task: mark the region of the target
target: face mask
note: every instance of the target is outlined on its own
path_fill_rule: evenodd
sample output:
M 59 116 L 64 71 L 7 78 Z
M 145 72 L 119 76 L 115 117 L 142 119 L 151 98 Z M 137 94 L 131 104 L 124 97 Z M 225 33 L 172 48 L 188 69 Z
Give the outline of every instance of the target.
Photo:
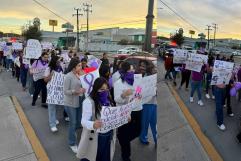
M 109 91 L 101 91 L 103 92 L 98 92 L 99 101 L 102 106 L 109 106 L 110 104 L 110 102 L 108 98 L 109 94 Z
M 124 74 L 123 78 L 129 85 L 133 85 L 134 83 L 134 72 L 126 72 L 128 73 Z

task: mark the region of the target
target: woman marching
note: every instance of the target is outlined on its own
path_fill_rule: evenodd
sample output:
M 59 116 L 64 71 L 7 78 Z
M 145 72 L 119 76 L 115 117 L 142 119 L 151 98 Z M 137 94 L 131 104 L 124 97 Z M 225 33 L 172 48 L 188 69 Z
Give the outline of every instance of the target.
M 34 85 L 35 89 L 33 95 L 32 106 L 35 106 L 36 102 L 38 98 L 39 93 L 42 92 L 42 107 L 48 108 L 47 107 L 46 103 L 47 97 L 47 86 L 46 88 L 47 83 L 44 80 L 44 73 L 40 75 L 37 75 L 40 73 L 35 73 L 34 69 L 40 69 L 44 71 L 45 71 L 48 66 L 48 60 L 49 56 L 48 53 L 44 52 L 43 52 L 40 58 L 33 63 L 30 70 L 30 73 L 33 74 L 34 81 Z
M 119 128 L 118 129 L 118 135 L 117 135 L 121 148 L 122 157 L 123 161 L 130 161 L 131 151 L 131 141 L 136 138 L 140 136 L 141 128 L 141 123 L 142 105 L 141 105 L 133 109 L 132 108 L 131 117 L 131 121 L 127 124 L 124 125 Z M 133 87 L 134 81 L 134 70 L 132 66 L 127 62 L 123 62 L 121 66 L 120 73 L 121 77 L 122 78 L 115 82 L 114 93 L 115 101 L 117 106 L 120 106 L 129 103 L 134 97 L 134 85 Z M 118 87 L 118 89 L 116 88 L 115 87 Z
M 46 83 L 50 82 L 52 77 L 54 73 L 55 72 L 59 73 L 63 73 L 63 70 L 60 64 L 60 58 L 57 56 L 52 56 L 51 60 L 49 64 L 49 66 L 46 70 L 44 76 L 45 76 L 44 80 Z M 60 123 L 59 122 L 56 118 L 56 111 L 57 105 L 53 104 L 48 104 L 49 123 L 50 128 L 52 132 L 57 132 L 58 130 L 56 126 L 56 125 Z
M 65 109 L 69 117 L 69 122 L 68 143 L 70 147 L 74 153 L 77 153 L 77 146 L 76 129 L 80 127 L 81 119 L 81 113 L 80 102 L 79 97 L 84 95 L 83 94 L 85 93 L 85 89 L 83 88 L 82 87 L 79 76 L 80 77 L 83 73 L 81 63 L 79 59 L 73 58 L 70 62 L 68 68 L 68 72 L 65 77 L 64 84 L 64 103 Z
M 94 83 L 92 93 L 91 91 L 90 96 L 85 99 L 83 103 L 83 111 L 82 120 L 81 122 L 83 126 L 83 129 L 81 138 L 78 149 L 77 157 L 81 159 L 80 161 L 112 161 L 113 159 L 114 152 L 115 148 L 115 131 L 111 130 L 107 132 L 102 133 L 100 132 L 96 132 L 97 129 L 101 128 L 102 124 L 100 120 L 100 113 L 103 105 L 104 106 L 113 106 L 113 102 L 110 96 L 108 84 L 107 80 L 101 77 L 96 79 Z

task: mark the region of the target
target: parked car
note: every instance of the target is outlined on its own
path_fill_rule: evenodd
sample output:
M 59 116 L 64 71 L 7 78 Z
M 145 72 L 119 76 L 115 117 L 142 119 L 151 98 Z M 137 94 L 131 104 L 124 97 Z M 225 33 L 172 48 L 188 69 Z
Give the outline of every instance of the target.
M 231 55 L 237 56 L 241 56 L 241 52 L 239 51 L 235 51 L 231 53 L 233 54 Z
M 118 54 L 132 54 L 136 52 L 140 52 L 142 50 L 140 48 L 134 47 L 126 47 L 126 48 L 118 50 L 117 53 Z

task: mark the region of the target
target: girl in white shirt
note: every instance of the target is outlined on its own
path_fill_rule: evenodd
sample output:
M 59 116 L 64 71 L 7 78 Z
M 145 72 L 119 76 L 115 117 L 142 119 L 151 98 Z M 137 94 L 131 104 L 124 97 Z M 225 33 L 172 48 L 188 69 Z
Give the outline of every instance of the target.
M 81 124 L 82 122 L 83 129 L 80 142 L 78 148 L 78 150 L 77 157 L 81 159 L 81 161 L 112 161 L 115 147 L 115 141 L 114 130 L 110 130 L 110 131 L 103 133 L 99 133 L 95 131 L 100 128 L 101 128 L 102 124 L 100 120 L 100 113 L 103 105 L 104 106 L 111 106 L 113 105 L 113 101 L 111 100 L 109 90 L 108 83 L 106 79 L 101 77 L 102 78 L 97 78 L 94 83 L 92 93 L 91 91 L 90 96 L 85 99 L 83 103 L 83 110 Z

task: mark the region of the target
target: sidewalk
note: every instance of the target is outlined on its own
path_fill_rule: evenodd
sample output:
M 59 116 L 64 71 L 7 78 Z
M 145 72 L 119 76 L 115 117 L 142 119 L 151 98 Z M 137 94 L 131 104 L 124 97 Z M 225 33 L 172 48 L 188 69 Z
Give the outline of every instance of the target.
M 158 62 L 158 103 L 158 127 L 159 137 L 158 141 L 157 160 L 160 161 L 210 161 L 210 160 L 206 152 L 197 137 L 194 133 L 190 125 L 181 110 L 170 90 L 164 80 L 163 82 L 164 75 L 163 62 Z
M 17 113 L 13 104 L 10 98 L 11 97 L 6 97 L 2 96 L 4 97 L 0 97 L 0 148 L 0 161 L 37 161 L 37 159 L 29 142 L 26 135 Z

